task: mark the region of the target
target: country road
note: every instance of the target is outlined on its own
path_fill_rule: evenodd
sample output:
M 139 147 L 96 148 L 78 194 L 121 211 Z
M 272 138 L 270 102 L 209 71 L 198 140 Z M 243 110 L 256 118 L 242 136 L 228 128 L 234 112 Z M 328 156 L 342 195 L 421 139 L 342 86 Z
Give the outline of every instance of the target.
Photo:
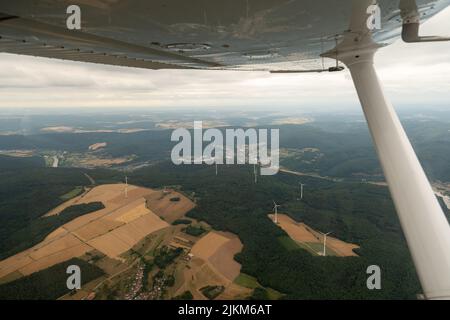
M 85 178 L 88 178 L 91 184 L 91 185 L 95 185 L 96 183 L 94 179 L 86 173 L 83 174 L 87 177 Z

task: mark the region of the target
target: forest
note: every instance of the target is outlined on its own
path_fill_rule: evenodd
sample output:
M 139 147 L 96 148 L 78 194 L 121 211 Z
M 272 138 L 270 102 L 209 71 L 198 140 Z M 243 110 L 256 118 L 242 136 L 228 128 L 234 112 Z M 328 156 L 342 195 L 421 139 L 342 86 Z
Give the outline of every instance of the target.
M 31 247 L 41 242 L 51 233 L 61 226 L 78 217 L 104 208 L 104 205 L 100 202 L 90 202 L 92 203 L 74 205 L 67 207 L 57 215 L 38 218 L 33 220 L 25 227 L 12 234 L 9 238 L 5 239 L 3 246 L 11 249 L 6 249 L 4 256 L 6 257 L 22 251 Z
M 0 259 L 3 259 L 40 241 L 45 234 L 56 227 L 72 219 L 78 215 L 84 214 L 99 207 L 99 204 L 77 207 L 71 209 L 60 217 L 56 217 L 49 219 L 40 219 L 44 214 L 65 201 L 60 197 L 80 186 L 89 186 L 90 182 L 84 173 L 89 172 L 98 177 L 100 181 L 117 182 L 113 172 L 100 170 L 85 170 L 70 168 L 23 167 L 15 169 L 5 169 L 0 171 Z
M 253 167 L 220 165 L 217 177 L 214 166 L 199 165 L 193 166 L 176 166 L 169 162 L 161 162 L 129 173 L 129 181 L 136 185 L 159 188 L 164 185 L 180 187 L 182 192 L 194 196 L 198 206 L 188 213 L 189 217 L 205 221 L 217 230 L 228 231 L 238 235 L 244 246 L 243 251 L 236 256 L 236 260 L 242 264 L 242 272 L 255 277 L 262 286 L 272 288 L 282 293 L 286 299 L 414 299 L 421 290 L 387 187 L 363 183 L 329 181 L 310 177 L 301 177 L 301 182 L 305 184 L 304 199 L 298 201 L 298 176 L 282 173 L 272 176 L 260 176 L 256 185 L 253 178 Z M 6 223 L 1 226 L 3 240 L 9 238 L 61 202 L 59 197 L 77 186 L 90 184 L 81 170 L 73 169 L 30 168 L 19 171 L 5 171 L 1 173 L 0 192 L 2 201 L 0 219 Z M 281 205 L 279 212 L 285 213 L 317 230 L 325 232 L 332 231 L 334 236 L 359 245 L 358 257 L 317 257 L 300 248 L 289 251 L 278 239 L 288 236 L 267 217 L 273 206 L 272 199 Z M 371 291 L 366 288 L 367 267 L 374 264 L 380 266 L 382 271 L 382 289 Z M 98 183 L 119 182 L 123 173 L 109 170 L 90 170 L 89 175 Z M 160 261 L 164 266 L 167 255 L 162 253 Z M 2 241 L 2 252 L 11 249 Z M 264 297 L 264 292 L 257 292 L 256 297 Z
M 165 185 L 181 185 L 186 193 L 195 193 L 197 207 L 187 215 L 208 222 L 214 229 L 233 232 L 238 235 L 245 247 L 235 258 L 242 264 L 242 272 L 254 276 L 262 286 L 272 288 L 285 294 L 285 299 L 414 299 L 421 289 L 392 203 L 387 188 L 370 184 L 333 182 L 313 178 L 301 177 L 306 186 L 304 201 L 297 201 L 299 177 L 281 173 L 275 176 L 261 176 L 257 184 L 253 183 L 252 168 L 245 166 L 219 166 L 219 176 L 215 175 L 213 166 L 174 166 L 168 162 L 156 166 L 144 168 L 133 173 L 131 177 L 135 183 L 150 187 Z M 288 250 L 276 239 L 287 235 L 266 217 L 272 210 L 272 198 L 282 205 L 279 211 L 322 231 L 333 231 L 334 235 L 344 240 L 360 245 L 359 257 L 316 257 L 302 249 Z M 369 291 L 366 286 L 366 267 L 374 264 L 379 265 L 383 273 L 381 290 Z
M 280 129 L 280 147 L 282 151 L 289 150 L 294 154 L 284 154 L 280 160 L 281 165 L 292 170 L 307 172 L 312 172 L 325 176 L 336 177 L 349 180 L 359 180 L 363 177 L 378 180 L 383 179 L 380 165 L 367 127 L 364 122 L 329 121 L 319 121 L 301 125 L 268 125 L 255 128 L 274 129 Z M 129 164 L 154 163 L 168 160 L 172 147 L 177 143 L 169 141 L 172 130 L 152 130 L 125 134 L 110 132 L 63 133 L 19 135 L 0 135 L 0 150 L 22 149 L 55 150 L 73 152 L 87 152 L 89 146 L 100 141 L 107 143 L 107 147 L 99 153 L 107 157 L 120 157 L 134 155 L 133 160 Z M 450 181 L 450 171 L 448 165 L 448 160 L 450 156 L 450 137 L 448 133 L 448 123 L 439 121 L 418 121 L 414 119 L 408 119 L 403 121 L 406 130 L 428 176 L 432 179 L 437 179 L 441 181 Z M 314 152 L 303 152 L 304 149 L 314 149 Z M 34 159 L 35 164 L 42 160 Z M 0 169 L 3 161 L 0 157 Z M 219 130 L 226 130 L 225 126 Z
M 68 276 L 66 272 L 68 266 L 73 265 L 79 266 L 81 271 L 81 285 L 85 284 L 103 275 L 104 273 L 101 269 L 82 260 L 77 258 L 74 258 L 46 269 L 18 279 L 0 286 L 0 300 L 54 300 L 70 292 L 66 284 Z

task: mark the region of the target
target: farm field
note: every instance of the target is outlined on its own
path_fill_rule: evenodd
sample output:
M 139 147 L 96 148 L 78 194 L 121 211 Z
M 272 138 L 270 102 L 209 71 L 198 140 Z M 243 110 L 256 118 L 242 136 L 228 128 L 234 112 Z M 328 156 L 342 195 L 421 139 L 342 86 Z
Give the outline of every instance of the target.
M 265 288 L 258 282 L 256 278 L 251 276 L 244 273 L 241 273 L 234 281 L 235 284 L 246 288 L 253 289 L 260 288 L 266 290 L 269 299 L 271 300 L 275 300 L 280 299 L 283 295 L 283 294 L 271 288 Z
M 278 214 L 278 226 L 284 230 L 297 245 L 315 255 L 322 255 L 323 249 L 323 235 L 319 232 L 313 229 L 306 224 L 297 222 L 285 214 Z M 343 257 L 352 256 L 358 256 L 353 250 L 359 248 L 357 245 L 345 242 L 336 238 L 331 236 L 327 236 L 326 251 L 327 255 Z M 278 240 L 289 250 L 295 249 L 295 245 L 287 239 L 281 238 Z M 268 217 L 274 222 L 274 215 L 269 213 Z
M 85 215 L 68 222 L 47 236 L 45 240 L 33 247 L 8 258 L 0 262 L 0 279 L 13 279 L 34 273 L 75 257 L 79 257 L 95 250 L 100 253 L 112 259 L 122 261 L 121 255 L 130 249 L 148 235 L 156 231 L 169 227 L 168 223 L 160 218 L 158 214 L 165 215 L 165 208 L 169 207 L 179 214 L 186 214 L 186 208 L 193 208 L 194 204 L 188 199 L 179 193 L 172 191 L 151 201 L 156 213 L 152 210 L 148 209 L 146 197 L 156 194 L 160 194 L 160 191 L 131 185 L 119 184 L 106 184 L 87 190 L 82 194 L 71 199 L 46 214 L 47 215 L 56 215 L 69 206 L 76 204 L 85 204 L 95 201 L 104 203 L 105 208 Z M 166 196 L 180 198 L 177 202 L 166 201 Z M 164 204 L 159 204 L 158 201 L 164 201 Z
M 238 237 L 230 233 L 214 231 L 210 231 L 194 244 L 190 252 L 192 257 L 187 266 L 182 272 L 182 276 L 184 280 L 176 292 L 177 295 L 189 290 L 192 294 L 194 298 L 202 300 L 207 298 L 202 294 L 201 289 L 210 286 L 223 286 L 224 290 L 216 299 L 222 300 L 231 299 L 242 299 L 250 296 L 252 292 L 251 288 L 246 288 L 233 282 L 240 274 L 241 265 L 234 260 L 234 255 L 241 251 L 243 246 Z
M 69 192 L 70 193 L 65 194 L 60 197 L 63 200 L 68 200 L 73 198 L 77 196 L 84 191 L 82 187 L 76 187 L 76 188 Z
M 159 190 L 145 196 L 148 208 L 154 212 L 159 216 L 169 223 L 171 223 L 178 219 L 182 218 L 189 211 L 195 207 L 194 203 L 185 196 L 178 196 L 176 192 L 170 189 L 165 189 L 163 190 Z
M 205 223 L 192 219 L 189 226 L 204 229 L 204 233 L 196 236 L 186 233 L 186 225 L 179 224 L 173 225 L 169 224 L 178 219 L 186 219 L 185 214 L 196 205 L 181 193 L 168 189 L 160 190 L 121 184 L 107 184 L 85 189 L 81 194 L 77 195 L 73 191 L 69 200 L 49 211 L 45 216 L 59 215 L 63 210 L 73 205 L 95 202 L 102 202 L 104 208 L 79 217 L 65 224 L 48 235 L 45 240 L 33 247 L 8 258 L 0 262 L 0 283 L 7 283 L 38 272 L 77 257 L 91 263 L 105 272 L 104 276 L 92 280 L 75 293 L 65 295 L 60 299 L 84 299 L 105 298 L 110 295 L 108 287 L 120 293 L 119 297 L 127 299 L 132 297 L 129 292 L 135 283 L 136 274 L 142 271 L 142 262 L 153 263 L 156 256 L 165 250 L 169 252 L 179 249 L 183 252 L 163 268 L 153 269 L 142 283 L 149 291 L 135 292 L 140 297 L 155 298 L 152 292 L 158 270 L 168 276 L 173 276 L 174 280 L 173 287 L 166 288 L 163 294 L 166 299 L 190 291 L 195 299 L 207 299 L 204 288 L 223 288 L 213 299 L 244 299 L 252 295 L 254 287 L 242 286 L 234 280 L 240 276 L 241 266 L 233 257 L 244 248 L 238 237 L 230 233 L 214 231 Z
M 244 287 L 233 281 L 240 275 L 241 266 L 234 259 L 234 255 L 242 250 L 242 245 L 239 239 L 233 234 L 214 231 L 205 223 L 192 220 L 193 224 L 202 226 L 210 231 L 200 237 L 196 237 L 185 233 L 185 225 L 174 225 L 154 232 L 147 236 L 122 255 L 122 263 L 118 266 L 113 264 L 116 260 L 105 256 L 94 264 L 103 269 L 109 275 L 106 279 L 88 284 L 83 290 L 83 295 L 66 296 L 65 299 L 76 299 L 80 297 L 94 297 L 98 299 L 108 299 L 110 292 L 115 292 L 115 297 L 119 299 L 170 299 L 189 291 L 195 299 L 202 300 L 207 299 L 202 289 L 210 287 L 224 287 L 213 299 L 244 299 L 252 295 L 253 288 Z M 170 279 L 174 281 L 169 285 L 157 279 Z M 146 276 L 142 276 L 143 267 L 148 270 Z M 173 252 L 180 252 L 172 257 L 168 258 Z

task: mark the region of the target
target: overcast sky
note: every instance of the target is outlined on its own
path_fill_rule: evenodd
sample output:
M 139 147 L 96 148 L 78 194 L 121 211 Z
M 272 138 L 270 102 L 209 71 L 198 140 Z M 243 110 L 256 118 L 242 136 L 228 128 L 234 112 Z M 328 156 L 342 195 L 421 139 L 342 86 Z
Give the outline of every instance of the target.
M 332 107 L 355 106 L 359 103 L 348 71 L 339 73 L 274 75 L 258 72 L 193 71 L 173 70 L 154 71 L 71 62 L 4 54 L 0 54 L 0 107 L 191 107 L 238 107 L 253 106 L 277 109 L 281 107 Z M 387 93 L 396 106 L 420 105 L 427 106 L 450 106 L 450 43 L 438 43 L 406 44 L 398 40 L 395 44 L 383 49 L 377 54 L 376 63 Z M 422 34 L 450 34 L 450 7 L 423 25 Z

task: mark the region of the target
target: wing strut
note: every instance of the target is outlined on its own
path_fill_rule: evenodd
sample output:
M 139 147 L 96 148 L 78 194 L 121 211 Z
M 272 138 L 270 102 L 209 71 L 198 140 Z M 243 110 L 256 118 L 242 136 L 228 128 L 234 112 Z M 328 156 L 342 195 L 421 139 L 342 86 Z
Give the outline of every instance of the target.
M 373 64 L 375 49 L 361 54 L 348 55 L 342 59 L 350 70 L 381 164 L 412 256 L 426 299 L 450 299 L 450 227 L 408 138 L 393 107 L 384 94 Z
M 450 299 L 450 226 L 447 220 L 408 138 L 392 105 L 385 96 L 374 66 L 374 55 L 381 46 L 373 41 L 372 34 L 367 25 L 367 7 L 372 4 L 374 0 L 353 0 L 353 6 L 349 29 L 342 36 L 342 40 L 334 49 L 322 55 L 328 57 L 336 57 L 348 67 L 352 76 L 364 114 L 368 124 L 374 143 L 400 222 L 404 234 L 426 299 Z

